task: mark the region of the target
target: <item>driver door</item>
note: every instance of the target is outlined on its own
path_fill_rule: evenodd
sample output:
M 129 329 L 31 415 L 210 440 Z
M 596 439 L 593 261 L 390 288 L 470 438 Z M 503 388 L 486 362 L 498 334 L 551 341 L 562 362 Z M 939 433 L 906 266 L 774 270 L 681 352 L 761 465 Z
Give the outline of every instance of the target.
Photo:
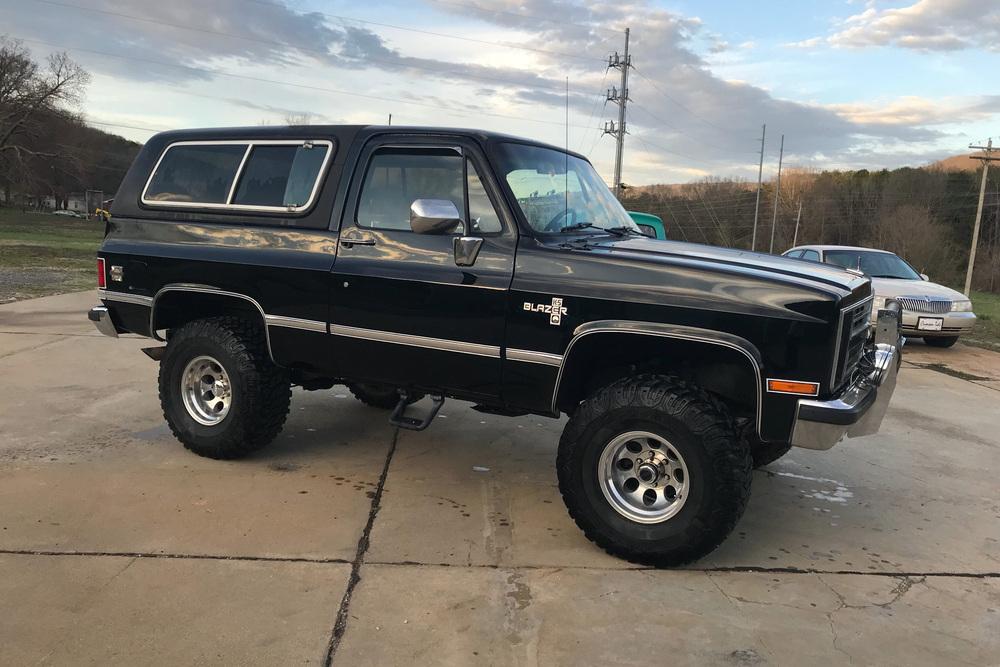
M 343 217 L 332 277 L 330 321 L 334 366 L 342 376 L 404 386 L 413 385 L 471 398 L 500 396 L 501 347 L 504 341 L 506 300 L 512 278 L 516 227 L 501 206 L 496 185 L 479 148 L 466 141 L 447 137 L 386 137 L 369 142 L 361 154 Z M 452 228 L 417 226 L 429 233 L 416 233 L 411 227 L 411 218 L 418 212 L 439 210 L 450 201 L 462 220 Z

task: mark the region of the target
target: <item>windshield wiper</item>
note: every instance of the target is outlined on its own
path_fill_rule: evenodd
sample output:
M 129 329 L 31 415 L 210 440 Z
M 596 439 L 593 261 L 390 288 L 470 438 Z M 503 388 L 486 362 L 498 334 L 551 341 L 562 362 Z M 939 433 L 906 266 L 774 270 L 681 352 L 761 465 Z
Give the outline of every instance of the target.
M 589 222 L 578 222 L 560 229 L 560 233 L 566 233 L 586 229 L 594 229 L 620 237 L 625 235 L 625 228 L 604 228 Z
M 642 236 L 646 237 L 646 235 L 630 227 L 624 226 L 619 227 L 609 228 L 604 230 L 618 235 L 623 236 L 630 234 Z

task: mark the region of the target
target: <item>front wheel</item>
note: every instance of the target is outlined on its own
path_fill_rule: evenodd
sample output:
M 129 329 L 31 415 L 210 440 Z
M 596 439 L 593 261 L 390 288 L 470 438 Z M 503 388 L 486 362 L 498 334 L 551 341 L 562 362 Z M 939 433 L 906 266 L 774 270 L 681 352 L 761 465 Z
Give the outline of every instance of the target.
M 560 441 L 557 464 L 560 489 L 571 516 L 590 539 L 610 553 L 634 562 L 662 567 L 679 565 L 698 559 L 715 549 L 732 532 L 748 501 L 752 475 L 750 449 L 724 406 L 698 387 L 670 376 L 646 375 L 617 381 L 598 391 L 579 406 L 568 423 Z
M 950 336 L 948 337 L 925 337 L 924 341 L 927 345 L 940 348 L 950 348 L 958 341 L 959 337 L 957 336 Z
M 175 437 L 196 454 L 215 459 L 236 459 L 267 445 L 282 429 L 290 405 L 290 381 L 287 371 L 275 365 L 269 357 L 263 331 L 252 323 L 236 317 L 218 317 L 191 322 L 171 332 L 159 372 L 159 394 L 164 415 Z

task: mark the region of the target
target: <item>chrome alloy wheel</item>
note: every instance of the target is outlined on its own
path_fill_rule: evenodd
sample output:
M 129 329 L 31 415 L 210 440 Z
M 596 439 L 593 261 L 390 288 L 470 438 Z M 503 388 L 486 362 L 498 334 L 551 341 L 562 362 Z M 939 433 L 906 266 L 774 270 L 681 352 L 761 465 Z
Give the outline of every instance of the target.
M 229 412 L 232 402 L 232 387 L 228 374 L 218 361 L 211 357 L 202 355 L 195 358 L 188 363 L 181 376 L 180 386 L 183 403 L 189 415 L 198 423 L 207 426 L 213 426 L 221 422 Z
M 605 446 L 598 463 L 598 471 L 600 486 L 605 498 L 618 513 L 630 520 L 645 524 L 661 523 L 675 516 L 682 508 L 688 495 L 689 475 L 685 462 L 676 449 L 666 439 L 651 432 L 639 431 L 630 431 L 617 436 Z

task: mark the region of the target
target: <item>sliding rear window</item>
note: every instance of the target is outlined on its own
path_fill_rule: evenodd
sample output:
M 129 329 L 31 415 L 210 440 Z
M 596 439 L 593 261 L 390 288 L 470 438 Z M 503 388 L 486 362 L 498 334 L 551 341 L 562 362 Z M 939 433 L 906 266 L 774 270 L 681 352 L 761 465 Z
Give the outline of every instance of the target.
M 270 140 L 266 141 L 178 142 L 167 147 L 153 171 L 142 197 L 142 203 L 152 206 L 291 213 L 304 211 L 310 207 L 318 194 L 320 182 L 335 148 L 331 141 Z

